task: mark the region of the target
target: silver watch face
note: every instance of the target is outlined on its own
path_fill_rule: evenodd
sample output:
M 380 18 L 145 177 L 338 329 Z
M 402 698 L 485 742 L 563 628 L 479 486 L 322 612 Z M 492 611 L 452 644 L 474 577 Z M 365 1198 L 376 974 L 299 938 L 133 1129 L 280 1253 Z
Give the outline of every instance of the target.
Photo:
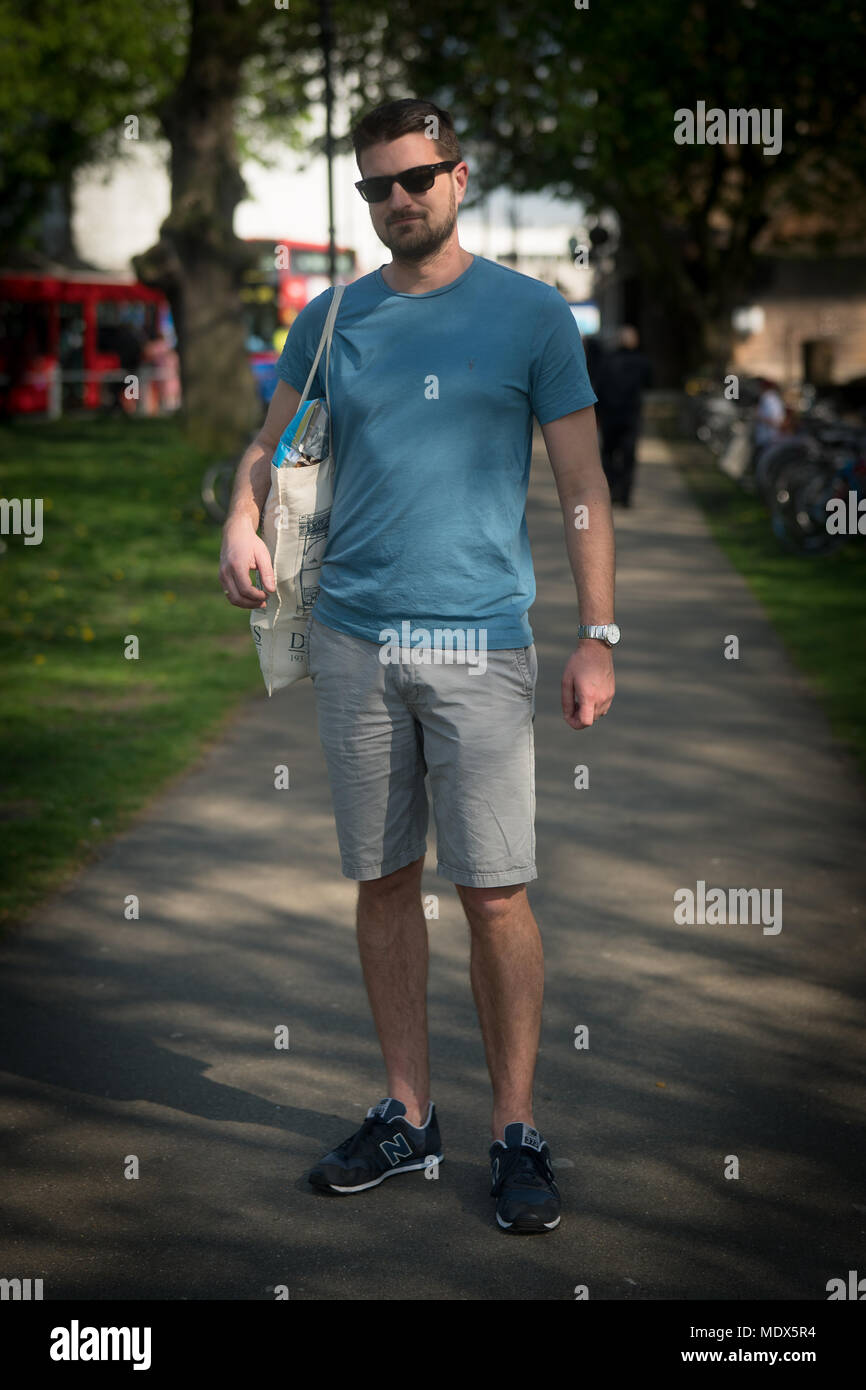
M 614 645 L 620 641 L 621 637 L 621 632 L 619 626 L 613 623 L 607 625 L 606 632 L 607 639 L 610 644 Z

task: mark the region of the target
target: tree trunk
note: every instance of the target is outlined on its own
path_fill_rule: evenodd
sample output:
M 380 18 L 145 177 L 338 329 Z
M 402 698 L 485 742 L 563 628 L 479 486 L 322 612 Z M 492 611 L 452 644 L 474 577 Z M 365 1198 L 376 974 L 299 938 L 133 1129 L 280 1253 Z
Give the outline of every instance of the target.
M 245 193 L 237 158 L 234 123 L 236 100 L 254 26 L 236 0 L 193 0 L 188 63 L 180 84 L 159 114 L 171 148 L 171 211 L 161 227 L 158 244 L 132 261 L 140 280 L 163 290 L 169 299 L 177 332 L 183 394 L 183 411 L 189 435 L 197 446 L 218 451 L 235 451 L 244 444 L 263 417 L 245 346 L 245 332 L 239 290 L 242 270 L 251 257 L 232 229 L 234 209 Z
M 631 206 L 623 223 L 618 263 L 623 258 L 639 284 L 643 323 L 639 325 L 646 338 L 646 350 L 652 349 L 655 382 L 658 387 L 677 388 L 692 374 L 708 372 L 722 381 L 730 361 L 733 338 L 731 310 L 738 300 L 740 289 L 733 260 L 729 271 L 723 274 L 714 263 L 707 274 L 706 258 L 697 254 L 695 237 L 688 225 L 676 225 L 645 207 L 638 218 Z

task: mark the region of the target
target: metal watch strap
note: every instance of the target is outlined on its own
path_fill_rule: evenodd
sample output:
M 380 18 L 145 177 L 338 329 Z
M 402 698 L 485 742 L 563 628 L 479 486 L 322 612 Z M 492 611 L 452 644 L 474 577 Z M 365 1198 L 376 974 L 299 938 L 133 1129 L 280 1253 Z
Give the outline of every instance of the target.
M 578 627 L 578 639 L 591 638 L 606 641 L 607 629 L 608 624 L 600 625 L 594 625 L 580 624 Z

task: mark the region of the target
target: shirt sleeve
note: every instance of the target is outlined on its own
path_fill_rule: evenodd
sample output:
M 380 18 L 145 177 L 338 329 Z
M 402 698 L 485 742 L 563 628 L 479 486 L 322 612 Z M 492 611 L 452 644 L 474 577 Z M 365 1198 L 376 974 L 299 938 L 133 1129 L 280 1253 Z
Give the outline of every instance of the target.
M 532 341 L 530 368 L 530 401 L 533 412 L 541 425 L 596 403 L 598 399 L 589 380 L 582 339 L 570 306 L 558 292 L 553 291 L 542 306 L 536 323 Z
M 302 395 L 316 353 L 333 294 L 333 288 L 329 288 L 308 303 L 294 321 L 287 336 L 277 363 L 277 375 Z M 324 396 L 324 376 L 325 354 L 323 350 L 309 394 L 310 399 Z

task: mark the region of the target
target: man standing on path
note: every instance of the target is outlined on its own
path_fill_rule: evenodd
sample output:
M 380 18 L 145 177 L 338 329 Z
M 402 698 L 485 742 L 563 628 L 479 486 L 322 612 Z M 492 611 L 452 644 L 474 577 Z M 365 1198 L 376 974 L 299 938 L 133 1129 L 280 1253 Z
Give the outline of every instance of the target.
M 562 507 L 567 549 L 578 594 L 574 649 L 567 658 L 561 686 L 564 719 L 581 730 L 606 713 L 614 696 L 614 542 L 609 493 L 599 459 L 595 418 L 580 336 L 568 304 L 554 289 L 462 249 L 455 224 L 469 175 L 449 115 L 429 102 L 406 99 L 377 108 L 360 121 L 352 136 L 372 224 L 393 260 L 347 286 L 337 315 L 328 379 L 334 444 L 334 497 L 315 610 L 308 624 L 309 659 L 345 877 L 358 881 L 357 936 L 364 979 L 385 1063 L 388 1095 L 368 1111 L 362 1128 L 320 1160 L 309 1176 L 315 1188 L 344 1193 L 364 1192 L 392 1174 L 426 1168 L 443 1158 L 438 1123 L 430 1092 L 426 1004 L 428 937 L 420 890 L 429 812 L 424 776 L 429 773 L 437 831 L 438 873 L 455 882 L 471 932 L 471 979 L 493 1090 L 491 1174 L 498 1224 L 508 1231 L 550 1231 L 560 1223 L 560 1204 L 547 1145 L 535 1126 L 531 1095 L 542 1019 L 543 949 L 525 886 L 536 877 L 533 723 L 537 659 L 527 614 L 536 594 L 525 516 L 534 414 L 542 428 Z M 253 567 L 271 591 L 274 577 L 266 545 L 256 534 L 269 487 L 270 459 L 301 398 L 333 290 L 310 302 L 292 326 L 278 365 L 280 380 L 264 425 L 241 462 L 224 536 L 220 578 L 231 602 L 245 609 L 264 607 L 267 594 L 249 581 Z M 323 354 L 310 395 L 325 396 Z
M 649 359 L 639 350 L 639 337 L 636 329 L 629 324 L 620 329 L 617 348 L 604 358 L 594 378 L 598 393 L 598 412 L 602 438 L 602 462 L 609 485 L 612 501 L 627 507 L 631 505 L 631 495 L 636 465 L 636 453 L 641 421 L 642 392 L 651 385 L 652 375 Z

